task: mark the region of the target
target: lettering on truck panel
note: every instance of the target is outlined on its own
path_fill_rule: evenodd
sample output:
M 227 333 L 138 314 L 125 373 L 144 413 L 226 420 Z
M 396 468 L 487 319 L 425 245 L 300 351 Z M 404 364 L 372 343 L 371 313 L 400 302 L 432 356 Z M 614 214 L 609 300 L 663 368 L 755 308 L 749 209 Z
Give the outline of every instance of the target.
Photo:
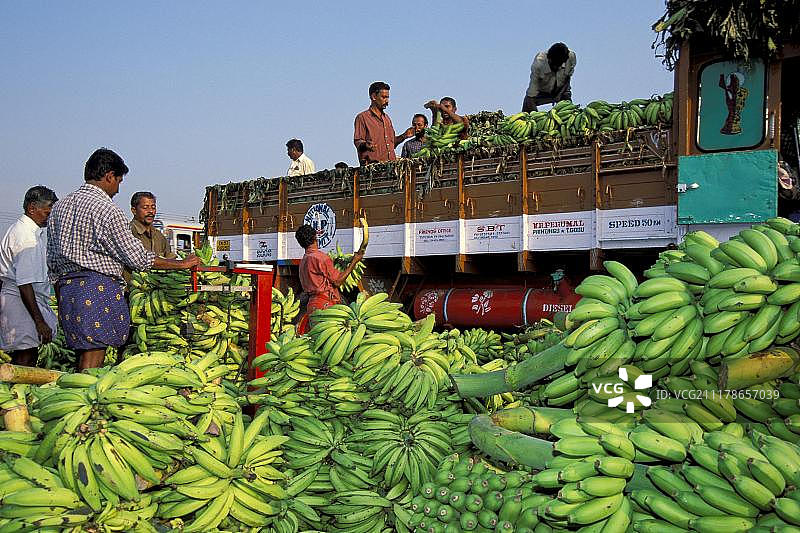
M 611 220 L 608 224 L 609 229 L 633 228 L 646 227 L 658 227 L 662 225 L 662 219 L 633 219 L 631 220 Z
M 573 305 L 569 304 L 560 304 L 542 303 L 542 312 L 569 312 L 573 310 Z
M 554 228 L 577 227 L 582 227 L 585 225 L 583 220 L 561 220 L 557 221 L 553 221 L 533 222 L 531 226 L 535 229 L 543 228 L 542 229 Z
M 256 257 L 259 259 L 268 259 L 273 257 L 273 251 L 268 242 L 262 241 L 258 241 L 258 248 L 256 251 Z

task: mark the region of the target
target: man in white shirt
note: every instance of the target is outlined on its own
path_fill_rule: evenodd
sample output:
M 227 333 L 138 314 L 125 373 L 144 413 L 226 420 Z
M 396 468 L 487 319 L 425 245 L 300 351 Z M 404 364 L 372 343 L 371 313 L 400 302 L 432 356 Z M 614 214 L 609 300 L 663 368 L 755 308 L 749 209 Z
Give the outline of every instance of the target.
M 526 112 L 535 111 L 538 105 L 550 103 L 554 104 L 560 101 L 572 99 L 570 81 L 576 65 L 576 55 L 563 43 L 554 43 L 547 52 L 539 52 L 535 57 L 531 67 L 530 82 L 523 103 L 522 111 Z
M 303 149 L 303 143 L 298 139 L 292 139 L 287 142 L 287 153 L 292 161 L 287 172 L 287 176 L 298 176 L 312 174 L 315 172 L 315 167 L 313 161 L 304 154 Z
M 0 291 L 0 347 L 10 355 L 14 364 L 33 366 L 37 363 L 39 345 L 49 343 L 55 336 L 57 329 L 57 319 L 49 304 L 51 290 L 46 259 L 47 239 L 45 228 L 53 205 L 57 200 L 55 193 L 44 186 L 35 186 L 27 191 L 23 202 L 24 214 L 9 229 L 0 242 L 0 280 L 2 284 Z

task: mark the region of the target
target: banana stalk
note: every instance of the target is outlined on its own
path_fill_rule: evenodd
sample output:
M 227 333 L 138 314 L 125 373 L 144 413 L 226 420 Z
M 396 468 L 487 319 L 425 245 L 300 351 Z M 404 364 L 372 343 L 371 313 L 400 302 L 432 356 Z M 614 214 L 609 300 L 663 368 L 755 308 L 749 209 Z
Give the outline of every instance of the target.
M 38 385 L 52 382 L 57 380 L 59 376 L 63 374 L 62 372 L 40 368 L 15 365 L 8 363 L 0 365 L 0 381 L 11 383 L 19 383 L 34 384 Z
M 519 363 L 497 371 L 481 374 L 455 374 L 450 376 L 457 393 L 463 398 L 485 397 L 506 392 L 518 391 L 564 369 L 567 355 L 570 353 L 570 349 L 559 343 Z
M 545 469 L 547 461 L 553 459 L 553 443 L 548 441 L 506 429 L 496 424 L 492 417 L 488 415 L 478 415 L 470 422 L 469 431 L 473 444 L 482 452 L 495 459 L 512 464 L 521 464 L 536 469 Z

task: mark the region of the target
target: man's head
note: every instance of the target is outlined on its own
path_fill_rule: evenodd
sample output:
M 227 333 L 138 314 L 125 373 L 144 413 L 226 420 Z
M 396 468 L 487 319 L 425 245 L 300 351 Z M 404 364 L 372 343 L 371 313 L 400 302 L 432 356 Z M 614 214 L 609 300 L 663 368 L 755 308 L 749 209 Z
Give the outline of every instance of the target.
M 293 161 L 298 159 L 302 155 L 304 150 L 302 141 L 298 139 L 291 139 L 286 143 L 287 149 L 287 154 Z
M 302 224 L 304 225 L 299 226 L 295 234 L 296 239 L 300 246 L 304 249 L 306 249 L 310 246 L 316 242 L 317 238 L 316 230 L 312 226 L 307 224 Z
M 456 112 L 457 108 L 455 99 L 451 97 L 443 97 L 440 101 L 440 105 L 446 110 L 450 112 Z
M 424 131 L 428 124 L 427 117 L 423 114 L 418 113 L 413 116 L 412 121 L 412 126 L 414 129 L 415 137 L 420 138 L 424 135 Z
M 151 226 L 156 214 L 156 197 L 150 192 L 145 191 L 135 192 L 131 199 L 131 211 L 135 220 L 146 226 Z
M 43 186 L 34 186 L 27 191 L 25 195 L 23 205 L 24 213 L 35 222 L 39 227 L 45 227 L 53 205 L 58 199 L 53 190 Z
M 390 86 L 384 82 L 380 81 L 372 83 L 369 88 L 369 93 L 371 104 L 381 110 L 383 110 L 389 105 L 389 96 Z
M 85 164 L 84 177 L 85 181 L 99 187 L 111 197 L 115 196 L 119 191 L 119 186 L 123 180 L 123 176 L 127 174 L 129 170 L 120 156 L 111 150 L 104 148 L 100 148 L 91 155 Z
M 551 71 L 555 72 L 569 59 L 569 49 L 563 42 L 559 42 L 552 45 L 547 52 L 547 58 Z
M 346 170 L 348 167 L 347 163 L 343 162 L 339 162 L 334 165 L 335 170 L 336 169 L 341 170 Z

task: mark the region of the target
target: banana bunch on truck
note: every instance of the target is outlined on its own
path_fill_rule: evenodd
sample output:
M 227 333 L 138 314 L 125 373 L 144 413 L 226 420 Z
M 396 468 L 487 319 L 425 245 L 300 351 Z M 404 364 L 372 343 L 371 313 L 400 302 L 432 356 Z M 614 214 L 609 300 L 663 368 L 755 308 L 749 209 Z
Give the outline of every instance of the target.
M 415 157 L 424 157 L 437 154 L 443 150 L 453 148 L 459 140 L 461 133 L 464 129 L 464 123 L 458 123 L 446 125 L 438 124 L 425 129 L 425 143 L 422 149 L 413 156 Z

